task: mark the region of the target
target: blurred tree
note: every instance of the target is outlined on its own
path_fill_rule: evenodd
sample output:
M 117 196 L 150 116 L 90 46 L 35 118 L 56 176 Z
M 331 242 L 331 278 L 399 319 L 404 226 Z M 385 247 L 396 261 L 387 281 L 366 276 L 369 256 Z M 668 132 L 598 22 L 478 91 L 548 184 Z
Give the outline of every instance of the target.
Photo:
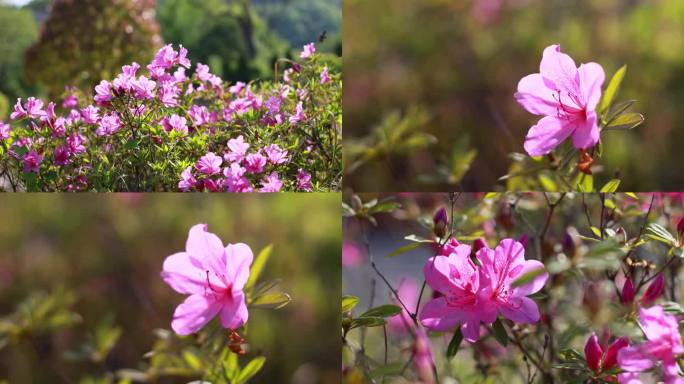
M 158 6 L 158 19 L 162 27 L 162 31 L 165 41 L 182 44 L 188 49 L 191 60 L 208 64 L 214 73 L 230 81 L 243 80 L 251 80 L 258 77 L 270 76 L 274 61 L 279 57 L 283 57 L 288 52 L 288 45 L 275 34 L 269 31 L 266 25 L 259 17 L 249 0 L 160 0 Z
M 3 94 L 11 100 L 21 96 L 25 96 L 29 90 L 25 77 L 23 68 L 24 64 L 23 52 L 28 47 L 38 38 L 38 26 L 33 17 L 30 11 L 16 8 L 8 5 L 4 5 L 0 0 L 0 94 Z M 4 118 L 3 109 L 0 106 L 0 118 Z
M 66 85 L 74 85 L 90 88 L 102 78 L 109 78 L 120 70 L 121 65 L 135 61 L 145 64 L 152 58 L 155 51 L 162 43 L 158 25 L 155 19 L 155 0 L 114 0 L 105 2 L 100 0 L 55 0 L 52 5 L 49 15 L 42 28 L 40 40 L 27 51 L 26 71 L 30 81 L 44 84 L 52 96 L 61 92 Z

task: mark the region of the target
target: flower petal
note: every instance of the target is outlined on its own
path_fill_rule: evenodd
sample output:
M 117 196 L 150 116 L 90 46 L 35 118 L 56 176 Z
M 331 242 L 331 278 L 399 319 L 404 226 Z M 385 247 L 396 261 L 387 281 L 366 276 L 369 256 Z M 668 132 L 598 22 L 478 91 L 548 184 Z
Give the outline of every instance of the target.
M 193 258 L 199 261 L 204 269 L 212 269 L 214 273 L 225 274 L 226 269 L 224 248 L 221 240 L 215 234 L 208 232 L 206 224 L 197 224 L 190 229 L 186 245 L 186 252 Z
M 621 368 L 626 371 L 633 372 L 641 372 L 649 369 L 653 367 L 654 362 L 641 352 L 638 347 L 626 347 L 619 350 L 618 355 L 618 361 Z
M 472 343 L 476 342 L 479 338 L 480 334 L 480 324 L 479 320 L 475 319 L 471 319 L 463 324 L 461 328 L 461 331 L 463 335 L 465 340 Z
M 232 281 L 232 287 L 233 291 L 241 291 L 249 278 L 251 265 L 253 260 L 253 254 L 251 248 L 247 245 L 243 243 L 239 243 L 235 244 L 229 244 L 225 249 L 227 273 L 228 278 Z
M 235 329 L 239 328 L 247 322 L 248 318 L 248 310 L 245 301 L 244 295 L 242 293 L 234 295 L 229 302 L 224 302 L 224 304 L 220 314 L 221 323 L 224 328 L 231 329 Z
M 462 275 L 474 273 L 475 269 L 469 262 L 471 247 L 467 245 L 462 244 L 455 247 L 451 254 L 448 257 L 439 255 L 431 258 L 427 261 L 423 271 L 428 285 L 433 289 L 443 294 L 449 293 L 454 287 L 454 283 L 452 280 L 452 271 L 455 271 Z M 457 265 L 458 268 L 453 268 Z
M 613 368 L 617 363 L 617 354 L 621 349 L 629 346 L 629 339 L 626 337 L 620 337 L 611 344 L 606 351 L 602 367 L 605 370 L 609 370 Z
M 578 149 L 589 149 L 598 143 L 600 133 L 597 124 L 597 117 L 595 113 L 591 112 L 587 114 L 586 120 L 576 119 L 573 122 L 574 129 L 572 137 L 574 147 Z
M 186 294 L 203 293 L 206 288 L 206 275 L 204 271 L 196 265 L 187 253 L 180 252 L 167 257 L 164 262 L 161 274 L 162 279 L 173 289 L 179 293 Z
M 426 303 L 420 313 L 419 318 L 423 326 L 435 331 L 446 332 L 453 331 L 457 324 L 464 320 L 464 313 L 462 310 L 453 308 L 448 305 L 445 296 L 430 300 Z
M 601 88 L 605 78 L 605 73 L 601 65 L 593 62 L 582 64 L 578 69 L 580 80 L 580 85 L 582 96 L 586 103 L 585 106 L 586 110 L 590 111 L 594 111 L 601 97 Z
M 505 303 L 500 304 L 499 309 L 504 317 L 515 322 L 533 324 L 539 321 L 540 317 L 540 313 L 537 305 L 533 300 L 526 297 L 512 297 Z
M 517 91 L 514 95 L 517 102 L 530 113 L 538 115 L 556 115 L 560 106 L 557 100 L 554 96 L 554 90 L 547 87 L 541 74 L 536 73 L 526 76 L 519 81 Z
M 572 132 L 572 126 L 567 124 L 567 121 L 561 120 L 554 116 L 546 116 L 539 120 L 537 124 L 530 129 L 525 140 L 524 147 L 527 153 L 531 156 L 541 156 L 549 153 L 564 141 Z
M 207 296 L 200 294 L 195 294 L 190 296 L 176 308 L 171 325 L 172 329 L 179 335 L 187 335 L 195 333 L 210 321 L 221 309 L 221 304 L 213 299 L 211 296 Z
M 536 260 L 526 260 L 514 280 L 528 273 L 544 270 L 544 272 L 535 276 L 532 280 L 525 284 L 514 288 L 513 294 L 516 296 L 528 296 L 537 292 L 542 289 L 548 280 L 549 274 L 545 270 L 544 264 Z
M 580 95 L 579 83 L 580 79 L 577 67 L 574 61 L 569 55 L 565 54 L 560 51 L 560 45 L 556 44 L 548 47 L 544 50 L 542 59 L 540 65 L 540 73 L 543 77 L 547 85 L 551 88 L 572 94 Z

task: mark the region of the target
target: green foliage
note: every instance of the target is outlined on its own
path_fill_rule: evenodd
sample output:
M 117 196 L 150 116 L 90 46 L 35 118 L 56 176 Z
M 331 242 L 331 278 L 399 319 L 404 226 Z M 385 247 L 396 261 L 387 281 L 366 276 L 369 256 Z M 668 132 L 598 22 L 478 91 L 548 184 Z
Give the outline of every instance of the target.
M 133 62 L 148 63 L 162 43 L 159 33 L 159 26 L 154 19 L 154 0 L 105 2 L 98 0 L 85 0 L 77 2 L 66 0 L 55 0 L 52 5 L 49 17 L 44 23 L 39 41 L 28 50 L 27 55 L 26 69 L 29 80 L 45 85 L 52 96 L 60 95 L 65 86 L 78 86 L 90 89 L 102 79 L 108 79 L 120 71 L 122 65 Z
M 27 84 L 24 69 L 24 52 L 38 37 L 38 25 L 30 11 L 6 5 L 0 3 L 0 93 L 6 97 L 0 96 L 0 120 L 4 120 L 7 116 L 7 106 L 5 97 L 13 101 L 18 97 L 24 97 L 28 91 L 32 90 Z

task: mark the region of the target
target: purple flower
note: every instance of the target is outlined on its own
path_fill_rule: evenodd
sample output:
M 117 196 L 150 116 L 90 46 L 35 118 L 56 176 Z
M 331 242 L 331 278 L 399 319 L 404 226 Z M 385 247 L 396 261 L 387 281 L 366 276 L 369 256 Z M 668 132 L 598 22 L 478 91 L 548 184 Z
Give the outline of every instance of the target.
M 216 155 L 211 151 L 204 156 L 199 159 L 195 165 L 196 169 L 200 172 L 206 175 L 213 175 L 219 173 L 221 170 L 221 166 L 223 162 L 222 158 Z
M 303 50 L 300 54 L 300 58 L 305 59 L 311 58 L 316 52 L 315 44 L 312 42 L 313 43 L 306 44 L 303 49 Z
M 160 49 L 156 54 L 154 59 L 151 64 L 152 66 L 165 69 L 170 69 L 175 63 L 178 57 L 178 55 L 173 48 L 171 44 L 168 44 Z
M 167 132 L 176 131 L 185 134 L 189 133 L 188 132 L 187 122 L 185 118 L 175 114 L 170 116 L 163 119 L 163 126 Z
M 300 122 L 305 120 L 306 119 L 306 115 L 304 113 L 303 108 L 303 104 L 301 101 L 297 103 L 295 114 L 291 115 L 289 118 L 289 122 L 294 125 L 298 124 Z
M 226 188 L 230 192 L 252 192 L 253 188 L 250 181 L 245 177 L 246 169 L 242 167 L 237 163 L 232 163 L 230 166 L 224 169 L 223 173 L 226 178 L 225 183 Z
M 53 155 L 54 157 L 54 164 L 58 166 L 62 166 L 68 164 L 71 156 L 71 152 L 70 154 L 69 149 L 66 145 L 59 145 L 55 150 Z
M 320 76 L 320 84 L 323 85 L 327 83 L 331 80 L 331 78 L 329 74 L 329 70 L 327 66 L 325 66 Z
M 264 148 L 264 152 L 265 152 L 267 156 L 269 161 L 274 165 L 286 163 L 288 160 L 287 153 L 289 151 L 281 149 L 277 144 L 273 144 Z
M 99 126 L 96 131 L 97 136 L 109 136 L 117 132 L 121 127 L 121 122 L 119 117 L 116 112 L 112 112 L 102 117 L 99 123 Z
M 209 122 L 209 113 L 207 107 L 203 106 L 193 105 L 190 109 L 188 113 L 193 122 L 193 126 L 199 127 Z
M 228 88 L 230 93 L 235 95 L 239 94 L 246 88 L 246 84 L 243 82 L 237 82 L 236 84 Z
M 298 171 L 297 180 L 298 189 L 302 191 L 309 192 L 313 191 L 313 186 L 311 182 L 311 176 L 312 175 L 300 168 Z
M 279 192 L 283 185 L 283 184 L 279 177 L 277 172 L 272 172 L 271 174 L 265 177 L 262 181 L 262 188 L 258 191 L 264 193 L 275 192 Z
M 280 98 L 275 96 L 271 96 L 266 100 L 265 105 L 266 108 L 268 112 L 272 114 L 276 114 L 280 112 L 281 104 L 282 102 Z
M 103 79 L 95 88 L 96 96 L 95 94 L 94 101 L 99 105 L 104 105 L 110 102 L 113 97 L 111 83 Z
M 234 139 L 231 139 L 227 142 L 228 152 L 224 154 L 224 159 L 229 162 L 240 162 L 243 160 L 250 145 L 244 141 L 243 135 L 241 135 Z
M 0 121 L 0 140 L 5 140 L 9 138 L 10 136 L 10 124 Z
M 264 156 L 259 153 L 255 153 L 245 156 L 245 167 L 248 172 L 254 174 L 261 173 L 263 170 L 267 160 Z
M 34 150 L 30 150 L 23 158 L 23 166 L 25 172 L 30 172 L 37 173 L 43 160 L 43 156 Z
M 178 187 L 181 191 L 186 192 L 190 191 L 194 186 L 196 184 L 196 180 L 192 174 L 192 166 L 188 166 L 181 174 L 181 179 L 178 184 Z
M 90 105 L 85 108 L 81 110 L 81 116 L 86 124 L 96 124 L 98 123 L 99 115 L 98 113 L 99 111 L 97 107 Z
M 596 63 L 581 64 L 578 69 L 571 57 L 561 52 L 559 45 L 551 45 L 544 50 L 539 73 L 529 75 L 520 80 L 515 98 L 529 113 L 545 116 L 528 132 L 524 146 L 530 156 L 538 156 L 548 154 L 570 136 L 572 136 L 573 144 L 577 149 L 587 149 L 597 144 L 599 140 L 599 130 L 597 124 L 597 117 L 595 109 L 601 97 L 601 88 L 605 75 L 601 66 Z
M 154 90 L 156 86 L 156 82 L 153 81 L 144 76 L 140 76 L 137 80 L 132 82 L 132 87 L 135 92 L 137 98 L 142 99 L 153 99 L 155 96 Z
M 69 146 L 71 152 L 76 154 L 83 153 L 87 150 L 83 144 L 84 144 L 86 140 L 80 133 L 74 133 L 67 138 L 67 143 Z
M 62 103 L 62 107 L 66 109 L 78 107 L 79 101 L 77 96 L 73 93 L 69 93 L 63 100 Z
M 16 105 L 15 103 L 14 112 L 9 116 L 13 120 L 20 119 L 26 117 L 32 118 L 33 119 L 43 117 L 46 113 L 42 110 L 44 103 L 40 100 L 30 96 L 27 100 L 25 107 L 26 109 L 22 106 L 21 98 L 18 99 Z

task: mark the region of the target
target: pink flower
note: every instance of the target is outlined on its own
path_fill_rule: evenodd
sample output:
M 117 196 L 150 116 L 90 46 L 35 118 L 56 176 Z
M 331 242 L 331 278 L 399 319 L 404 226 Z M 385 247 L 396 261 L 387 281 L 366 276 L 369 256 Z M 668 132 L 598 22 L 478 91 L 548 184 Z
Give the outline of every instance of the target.
M 162 120 L 164 128 L 167 132 L 176 131 L 187 135 L 188 131 L 187 122 L 185 118 L 175 114 L 167 117 Z
M 178 55 L 173 48 L 171 44 L 168 44 L 160 49 L 156 54 L 154 59 L 151 64 L 152 66 L 165 69 L 169 69 L 177 62 Z
M 661 306 L 654 306 L 648 309 L 640 308 L 640 325 L 647 339 L 644 343 L 624 348 L 618 352 L 618 361 L 620 366 L 624 371 L 636 373 L 651 369 L 657 362 L 661 362 L 661 368 L 665 383 L 684 383 L 677 361 L 678 355 L 684 354 L 684 349 L 679 331 L 679 323 L 675 317 L 665 313 Z
M 314 43 L 311 43 L 304 45 L 303 50 L 300 54 L 300 58 L 305 59 L 311 58 L 316 52 L 315 44 Z
M 307 192 L 311 192 L 313 190 L 313 186 L 311 182 L 311 174 L 307 172 L 300 168 L 298 171 L 297 178 L 297 188 L 301 191 Z
M 265 177 L 262 181 L 262 188 L 258 191 L 263 193 L 278 192 L 280 191 L 283 185 L 282 181 L 281 181 L 277 172 L 272 172 L 271 174 Z
M 664 276 L 661 272 L 653 281 L 646 290 L 642 296 L 640 300 L 642 305 L 647 306 L 654 302 L 662 293 L 664 289 L 665 281 Z
M 103 79 L 95 88 L 96 95 L 94 97 L 94 101 L 99 105 L 104 105 L 108 103 L 112 100 L 113 96 L 111 85 L 111 83 Z
M 240 162 L 243 160 L 250 145 L 244 141 L 244 137 L 241 135 L 236 138 L 228 140 L 227 145 L 229 151 L 224 156 L 225 160 L 231 162 Z
M 238 163 L 232 163 L 230 166 L 224 169 L 223 173 L 226 178 L 224 184 L 229 192 L 240 192 L 244 193 L 254 191 L 250 181 L 244 176 L 246 172 L 245 168 L 240 166 Z
M 181 174 L 181 179 L 178 184 L 178 187 L 181 191 L 186 192 L 190 191 L 194 186 L 196 184 L 196 180 L 192 174 L 192 166 L 188 166 Z
M 262 172 L 266 163 L 266 158 L 259 153 L 254 153 L 246 156 L 244 165 L 247 171 L 248 172 L 254 174 Z
M 265 152 L 270 162 L 275 165 L 286 163 L 288 160 L 287 153 L 289 151 L 281 149 L 277 144 L 272 144 L 264 148 L 264 152 Z
M 320 75 L 320 84 L 323 85 L 327 83 L 331 80 L 331 78 L 329 74 L 329 69 L 326 65 Z
M 410 277 L 402 279 L 397 289 L 397 292 L 401 301 L 411 310 L 415 309 L 418 298 L 418 293 L 420 288 L 414 279 Z M 388 319 L 388 322 L 390 329 L 397 333 L 405 334 L 413 324 L 413 320 L 410 313 L 409 313 L 402 307 L 401 313 Z M 396 305 L 401 306 L 399 302 L 394 298 Z
M 68 164 L 70 159 L 71 155 L 67 146 L 63 145 L 61 145 L 56 148 L 53 155 L 54 157 L 54 164 L 58 166 L 62 166 Z
M 354 268 L 358 267 L 362 264 L 364 260 L 363 256 L 362 251 L 358 244 L 348 241 L 344 241 L 342 245 L 342 266 L 349 268 Z
M 532 260 L 525 260 L 524 255 L 525 250 L 522 244 L 512 239 L 503 239 L 494 250 L 484 247 L 477 252 L 477 257 L 481 264 L 480 283 L 485 295 L 490 298 L 492 304 L 505 318 L 521 323 L 535 323 L 539 321 L 540 317 L 539 309 L 534 301 L 526 296 L 536 293 L 544 287 L 549 275 L 544 269 L 544 265 L 540 261 Z M 537 274 L 528 282 L 516 287 L 512 285 L 517 279 L 528 273 Z
M 585 358 L 590 369 L 597 375 L 604 371 L 610 370 L 617 365 L 617 355 L 620 350 L 629 345 L 629 340 L 625 337 L 618 338 L 611 344 L 605 352 L 599 342 L 596 334 L 592 333 L 585 345 Z
M 413 351 L 416 369 L 419 380 L 420 383 L 427 384 L 431 384 L 435 383 L 435 379 L 433 369 L 433 364 L 434 364 L 431 350 L 430 341 L 423 329 L 417 329 L 416 334 L 416 339 Z
M 33 97 L 29 97 L 25 105 L 26 109 L 23 108 L 21 102 L 21 98 L 17 100 L 17 103 L 15 104 L 14 111 L 9 117 L 13 120 L 20 119 L 26 117 L 33 118 L 31 119 L 39 118 L 45 116 L 46 112 L 42 110 L 44 103 L 40 100 Z
M 135 92 L 137 98 L 142 99 L 153 99 L 155 96 L 154 90 L 156 86 L 156 82 L 153 81 L 144 76 L 140 76 L 138 79 L 132 82 L 132 88 Z
M 70 93 L 63 99 L 62 103 L 62 107 L 66 109 L 72 108 L 76 108 L 78 106 L 79 102 L 78 98 L 75 94 L 71 93 Z
M 625 282 L 622 289 L 621 296 L 621 300 L 623 304 L 630 304 L 634 299 L 635 295 L 635 291 L 633 283 L 631 278 L 627 278 Z
M 294 125 L 298 124 L 300 122 L 305 120 L 306 118 L 306 114 L 305 116 L 303 108 L 303 104 L 301 101 L 297 103 L 295 114 L 291 115 L 289 118 L 289 122 Z
M 461 331 L 465 339 L 472 343 L 479 339 L 481 322 L 492 323 L 496 320 L 497 310 L 490 301 L 489 297 L 482 294 L 480 283 L 480 274 L 477 267 L 470 257 L 471 247 L 467 245 L 458 245 L 449 256 L 438 255 L 429 259 L 424 268 L 426 283 L 434 290 L 442 295 L 431 300 L 425 304 L 419 315 L 421 323 L 430 330 L 444 332 L 452 332 L 457 325 L 461 324 Z
M 99 112 L 98 108 L 91 105 L 90 105 L 85 108 L 81 110 L 81 116 L 86 124 L 97 124 L 99 117 L 98 111 Z
M 216 155 L 212 152 L 209 152 L 198 160 L 195 166 L 198 171 L 206 175 L 211 175 L 216 174 L 220 172 L 221 168 L 220 168 L 223 162 L 222 158 Z
M 87 150 L 83 144 L 86 142 L 86 138 L 79 133 L 74 133 L 67 138 L 67 143 L 69 146 L 71 152 L 76 154 L 83 153 Z
M 120 129 L 122 125 L 119 117 L 116 112 L 112 112 L 104 116 L 103 116 L 99 123 L 99 126 L 96 131 L 97 136 L 109 136 L 115 133 Z
M 207 224 L 197 224 L 190 229 L 185 251 L 168 256 L 164 262 L 161 277 L 176 292 L 189 295 L 185 301 L 176 308 L 171 325 L 176 334 L 187 335 L 197 332 L 214 317 L 219 315 L 222 327 L 233 330 L 242 326 L 248 321 L 248 312 L 243 289 L 249 277 L 253 254 L 249 246 L 243 243 L 229 244 L 224 248 L 222 241 L 215 234 L 207 232 Z
M 13 120 L 21 119 L 27 116 L 26 110 L 23 107 L 21 98 L 19 98 L 16 103 L 14 107 L 14 112 L 11 113 L 10 118 Z
M 545 116 L 528 132 L 524 146 L 529 156 L 539 156 L 549 153 L 571 135 L 573 144 L 577 149 L 587 149 L 597 144 L 599 140 L 599 132 L 595 109 L 601 97 L 601 88 L 605 76 L 602 67 L 596 63 L 581 64 L 578 69 L 571 57 L 561 52 L 559 45 L 551 45 L 545 49 L 540 66 L 540 73 L 531 74 L 520 80 L 515 98 L 529 113 Z
M 456 247 L 460 244 L 456 238 L 451 237 L 441 248 L 442 249 L 438 249 L 438 254 L 444 256 L 448 256 L 455 251 Z M 475 251 L 476 251 L 480 248 L 475 247 Z
M 10 136 L 10 124 L 0 121 L 0 140 L 5 140 L 9 138 Z
M 41 164 L 43 160 L 43 156 L 34 150 L 31 150 L 24 156 L 23 161 L 24 172 L 31 172 L 36 173 L 39 171 Z
M 198 127 L 204 124 L 209 122 L 210 119 L 208 110 L 206 106 L 193 105 L 190 109 L 188 113 L 193 122 L 193 126 Z

